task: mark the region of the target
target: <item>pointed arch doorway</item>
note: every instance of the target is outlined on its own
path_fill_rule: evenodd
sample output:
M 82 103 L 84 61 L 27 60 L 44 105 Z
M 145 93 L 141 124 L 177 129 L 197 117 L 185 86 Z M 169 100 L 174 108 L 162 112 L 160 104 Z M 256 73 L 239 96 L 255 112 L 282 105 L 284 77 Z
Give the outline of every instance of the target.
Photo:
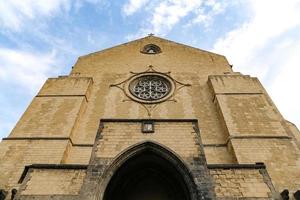
M 120 155 L 113 165 L 111 171 L 113 174 L 109 181 L 104 194 L 104 200 L 181 200 L 188 200 L 197 199 L 195 184 L 189 171 L 182 161 L 170 151 L 157 144 L 150 142 L 146 142 L 132 148 Z

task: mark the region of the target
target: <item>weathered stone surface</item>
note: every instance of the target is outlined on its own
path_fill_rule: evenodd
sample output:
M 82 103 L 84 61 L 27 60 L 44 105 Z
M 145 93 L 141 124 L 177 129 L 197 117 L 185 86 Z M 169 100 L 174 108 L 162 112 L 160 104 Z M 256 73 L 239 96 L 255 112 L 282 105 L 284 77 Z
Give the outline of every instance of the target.
M 271 190 L 268 186 L 264 181 L 262 174 L 260 174 L 259 170 L 255 169 L 225 169 L 227 170 L 221 169 L 211 169 L 210 172 L 214 180 L 215 184 L 215 191 L 218 198 L 222 197 L 226 197 L 228 198 L 232 197 L 237 198 L 272 198 Z
M 7 198 L 9 199 L 13 188 L 19 189 L 21 183 L 18 182 L 26 166 L 33 164 L 90 164 L 83 182 L 83 173 L 74 179 L 74 170 L 60 171 L 61 175 L 47 171 L 36 171 L 21 199 L 84 199 L 95 194 L 90 191 L 99 192 L 98 184 L 106 168 L 123 153 L 141 143 L 149 141 L 162 145 L 186 164 L 193 175 L 198 190 L 203 191 L 202 196 L 213 197 L 210 191 L 216 191 L 218 199 L 271 199 L 257 172 L 244 171 L 243 179 L 236 171 L 232 171 L 233 179 L 221 178 L 214 179 L 223 182 L 223 186 L 210 184 L 210 176 L 205 164 L 239 164 L 265 162 L 270 178 L 270 185 L 274 184 L 277 194 L 287 188 L 291 194 L 300 189 L 300 132 L 294 125 L 284 119 L 262 86 L 256 78 L 233 72 L 224 56 L 182 45 L 156 37 L 150 36 L 145 38 L 80 57 L 68 76 L 48 79 L 8 137 L 0 143 L 0 188 L 8 192 Z M 176 86 L 169 100 L 154 104 L 142 104 L 132 100 L 124 92 L 126 85 L 111 87 L 112 84 L 122 83 L 138 73 L 149 70 L 149 64 L 153 73 L 158 72 L 169 76 Z M 155 122 L 155 132 L 151 134 L 142 134 L 140 124 L 136 122 L 105 122 L 100 135 L 99 128 L 100 119 L 120 119 L 196 119 L 199 129 L 187 121 Z M 74 190 L 72 185 L 57 188 L 46 195 L 37 194 L 39 182 L 46 184 L 46 178 L 51 176 L 50 183 L 69 184 L 59 179 L 74 181 Z M 146 44 L 157 44 L 162 51 L 158 54 L 149 55 L 140 52 Z M 231 184 L 251 188 L 248 192 L 244 191 L 228 189 Z M 226 170 L 220 170 L 215 173 L 222 178 Z M 85 193 L 80 187 L 81 180 L 86 191 Z
M 85 170 L 61 169 L 34 169 L 27 174 L 27 182 L 24 183 L 24 190 L 20 192 L 22 196 L 31 195 L 75 195 L 79 194 L 86 172 Z

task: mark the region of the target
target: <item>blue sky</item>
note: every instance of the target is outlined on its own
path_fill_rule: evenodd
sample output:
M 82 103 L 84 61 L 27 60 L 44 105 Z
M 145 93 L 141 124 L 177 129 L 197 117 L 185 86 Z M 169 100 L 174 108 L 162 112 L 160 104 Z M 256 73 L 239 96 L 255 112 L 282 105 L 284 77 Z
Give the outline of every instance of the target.
M 145 36 L 150 33 L 178 42 L 225 55 L 235 70 L 245 74 L 258 77 L 285 118 L 300 127 L 300 80 L 300 0 L 156 0 L 24 0 L 0 0 L 0 124 L 0 138 L 6 137 L 47 78 L 69 73 L 78 56 L 99 50 Z

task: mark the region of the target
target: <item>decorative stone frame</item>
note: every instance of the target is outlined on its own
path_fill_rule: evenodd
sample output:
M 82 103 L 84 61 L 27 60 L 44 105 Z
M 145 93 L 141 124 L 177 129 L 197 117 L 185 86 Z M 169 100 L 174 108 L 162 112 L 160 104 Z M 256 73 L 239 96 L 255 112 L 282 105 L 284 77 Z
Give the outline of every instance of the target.
M 142 48 L 140 52 L 145 54 L 152 55 L 158 54 L 162 52 L 160 47 L 154 44 L 148 44 L 146 45 Z M 149 50 L 153 50 L 153 53 L 149 52 Z
M 142 120 L 141 131 L 143 133 L 154 133 L 155 131 L 155 122 L 152 120 L 144 120 L 143 122 Z M 146 127 L 150 126 L 151 128 L 150 130 Z
M 174 91 L 176 91 L 176 85 L 171 77 L 166 75 L 162 73 L 156 72 L 147 72 L 149 73 L 144 73 L 133 76 L 126 82 L 124 88 L 126 96 L 133 100 L 134 101 L 141 103 L 148 104 L 154 104 L 159 103 L 165 101 L 169 99 L 174 95 Z M 167 80 L 170 84 L 170 90 L 167 95 L 159 99 L 155 100 L 150 100 L 152 101 L 140 99 L 133 95 L 131 91 L 130 90 L 130 85 L 134 80 L 139 78 L 143 76 L 156 76 L 161 77 Z
M 183 83 L 177 80 L 171 76 L 171 72 L 162 72 L 156 71 L 152 65 L 149 65 L 147 70 L 146 70 L 142 72 L 130 72 L 132 75 L 128 78 L 120 82 L 115 84 L 111 84 L 110 87 L 116 87 L 123 91 L 124 96 L 125 95 L 126 99 L 123 100 L 123 102 L 128 101 L 133 101 L 140 104 L 140 105 L 144 107 L 147 112 L 149 118 L 150 116 L 151 118 L 152 112 L 159 104 L 166 102 L 178 102 L 175 98 L 177 92 L 182 89 L 182 88 L 191 86 L 191 84 L 185 83 Z M 146 76 L 147 75 L 151 75 L 160 76 L 166 79 L 170 82 L 170 86 L 171 90 L 166 96 L 162 98 L 157 100 L 149 101 L 141 100 L 130 93 L 129 88 L 130 82 L 137 78 L 142 76 Z

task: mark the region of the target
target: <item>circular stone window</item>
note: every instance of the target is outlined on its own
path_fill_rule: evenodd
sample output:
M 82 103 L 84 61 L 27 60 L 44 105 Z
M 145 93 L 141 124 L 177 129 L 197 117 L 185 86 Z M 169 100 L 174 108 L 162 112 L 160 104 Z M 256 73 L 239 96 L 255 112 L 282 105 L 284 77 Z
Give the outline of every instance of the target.
M 170 80 L 166 77 L 158 75 L 149 74 L 147 75 L 142 75 L 134 78 L 129 84 L 129 90 L 131 94 L 134 98 L 138 100 L 142 100 L 143 102 L 154 103 L 162 101 L 169 97 L 172 89 L 172 85 Z

